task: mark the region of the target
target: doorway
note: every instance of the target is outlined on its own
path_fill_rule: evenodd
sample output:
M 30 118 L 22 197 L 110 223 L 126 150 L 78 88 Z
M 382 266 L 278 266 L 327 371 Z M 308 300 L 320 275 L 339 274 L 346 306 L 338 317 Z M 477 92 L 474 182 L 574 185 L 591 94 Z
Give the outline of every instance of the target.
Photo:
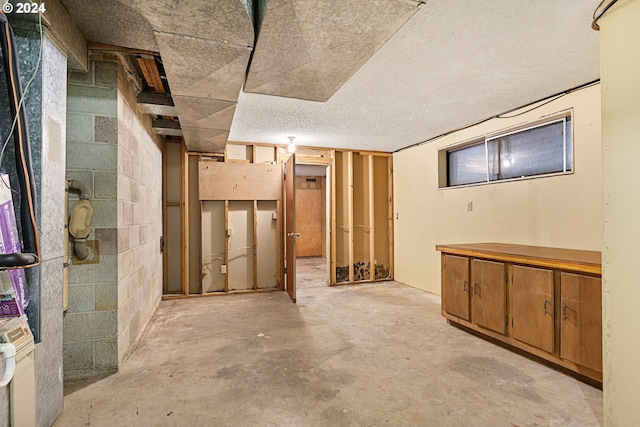
M 296 163 L 296 230 L 300 235 L 296 242 L 296 285 L 298 289 L 329 286 L 330 282 L 329 265 L 330 259 L 330 188 L 330 165 Z

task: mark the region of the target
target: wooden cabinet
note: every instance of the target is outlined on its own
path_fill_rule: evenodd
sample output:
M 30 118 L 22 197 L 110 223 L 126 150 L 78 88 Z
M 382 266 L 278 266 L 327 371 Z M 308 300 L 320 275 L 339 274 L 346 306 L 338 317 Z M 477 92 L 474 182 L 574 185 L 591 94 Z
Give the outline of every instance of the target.
M 510 297 L 512 312 L 512 335 L 515 339 L 534 346 L 551 353 L 554 349 L 554 276 L 552 270 L 515 265 L 511 269 L 511 280 Z
M 442 293 L 443 297 L 442 306 L 443 314 L 445 312 L 453 316 L 466 320 L 470 320 L 469 295 L 469 258 L 450 255 L 444 255 L 442 262 Z
M 602 383 L 602 320 L 601 297 L 601 252 L 490 243 L 461 245 L 439 245 L 435 248 L 442 252 L 442 315 L 455 325 L 502 342 L 579 374 L 580 378 Z
M 442 259 L 442 307 L 443 315 L 453 316 L 460 319 L 470 321 L 480 326 L 502 334 L 506 333 L 506 290 L 505 280 L 506 276 L 504 263 L 473 259 L 472 261 L 467 257 L 463 257 L 451 255 L 444 255 Z
M 561 350 L 560 355 L 564 359 L 595 370 L 601 369 L 602 363 L 602 291 L 600 278 L 568 273 L 561 273 L 560 285 L 561 289 Z
M 475 259 L 471 260 L 472 289 L 471 306 L 472 320 L 475 324 L 502 334 L 506 334 L 506 272 L 504 263 Z

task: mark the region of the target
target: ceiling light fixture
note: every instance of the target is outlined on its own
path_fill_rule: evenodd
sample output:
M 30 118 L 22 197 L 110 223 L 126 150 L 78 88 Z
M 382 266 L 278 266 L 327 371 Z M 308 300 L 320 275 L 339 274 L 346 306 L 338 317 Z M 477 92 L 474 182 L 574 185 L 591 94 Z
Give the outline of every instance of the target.
M 288 146 L 288 152 L 291 153 L 295 153 L 296 149 L 296 146 L 294 142 L 295 138 L 294 136 L 290 136 L 287 138 L 291 141 L 290 142 Z

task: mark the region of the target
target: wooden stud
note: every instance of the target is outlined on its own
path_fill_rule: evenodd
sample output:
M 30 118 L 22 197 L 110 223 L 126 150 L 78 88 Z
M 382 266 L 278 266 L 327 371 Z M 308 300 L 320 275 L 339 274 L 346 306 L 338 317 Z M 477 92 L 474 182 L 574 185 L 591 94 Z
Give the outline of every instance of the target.
M 151 87 L 155 90 L 150 72 L 147 67 L 147 65 L 146 61 L 142 58 L 138 57 L 136 60 L 143 75 L 144 80 L 146 81 L 147 85 Z
M 181 145 L 181 193 L 180 197 L 181 203 L 181 223 L 182 234 L 181 238 L 182 244 L 181 258 L 182 270 L 182 288 L 184 294 L 189 294 L 189 229 L 188 206 L 188 157 L 184 141 Z
M 369 192 L 369 231 L 370 237 L 369 241 L 370 251 L 370 280 L 375 280 L 375 262 L 376 258 L 375 249 L 375 203 L 374 158 L 372 155 L 368 155 L 368 167 L 369 169 L 368 174 L 369 184 L 368 188 Z
M 168 276 L 167 245 L 167 193 L 166 189 L 167 175 L 167 143 L 164 139 L 163 144 L 162 178 L 162 197 L 163 201 L 162 205 L 163 225 L 163 233 L 164 245 L 162 257 L 163 261 L 163 276 L 162 280 L 163 286 L 163 294 L 168 294 Z
M 353 189 L 354 185 L 353 166 L 353 151 L 347 151 L 347 164 L 348 172 L 347 176 L 348 212 L 348 257 L 349 263 L 348 267 L 349 271 L 349 283 L 354 283 L 354 278 L 354 235 L 353 228 L 354 224 L 353 211 Z
M 212 297 L 225 295 L 236 294 L 266 293 L 271 292 L 278 292 L 282 289 L 274 288 L 264 288 L 266 289 L 251 290 L 253 289 L 245 290 L 232 290 L 228 292 L 215 292 L 203 294 L 195 294 L 187 295 L 173 294 L 163 295 L 161 300 L 168 300 L 187 299 L 191 298 Z
M 225 200 L 224 220 L 225 226 L 225 257 L 224 255 L 226 268 L 225 281 L 225 288 L 224 292 L 227 293 L 229 292 L 229 278 L 228 280 L 229 274 L 229 237 L 227 231 L 229 227 L 229 201 Z
M 255 144 L 251 146 L 252 148 L 252 156 L 251 163 L 256 163 L 256 156 L 257 156 L 256 152 L 257 152 L 256 146 Z
M 283 214 L 282 205 L 282 201 L 278 200 L 276 203 L 276 213 L 277 217 L 276 222 L 277 233 L 276 244 L 276 252 L 277 254 L 276 258 L 278 277 L 277 276 L 278 281 L 279 289 L 284 291 L 284 259 L 283 238 L 284 240 L 283 231 L 283 222 L 282 218 Z
M 258 289 L 258 266 L 257 261 L 258 239 L 258 233 L 257 228 L 258 224 L 257 217 L 258 204 L 257 200 L 254 200 L 253 211 L 253 272 L 253 289 L 256 290 Z
M 330 156 L 332 161 L 331 174 L 331 191 L 330 204 L 331 202 L 330 211 L 330 228 L 331 232 L 330 239 L 330 283 L 331 287 L 337 283 L 336 276 L 336 258 L 337 254 L 336 245 L 336 235 L 337 231 L 336 216 L 336 178 L 335 155 L 335 150 L 331 150 Z
M 88 46 L 89 50 L 94 51 L 111 52 L 122 53 L 130 55 L 139 55 L 160 56 L 160 53 L 146 50 L 129 48 L 113 45 L 99 43 L 93 42 L 88 42 Z
M 388 234 L 389 238 L 389 278 L 394 281 L 394 208 L 393 177 L 393 157 L 388 157 L 388 194 L 389 206 L 388 210 L 389 224 L 389 230 Z
M 296 154 L 296 163 L 305 164 L 318 164 L 323 165 L 332 164 L 333 160 L 332 158 L 304 155 L 300 155 Z
M 136 59 L 145 80 L 148 86 L 152 87 L 156 93 L 165 94 L 166 92 L 156 64 L 154 57 L 145 56 L 143 57 L 137 57 Z

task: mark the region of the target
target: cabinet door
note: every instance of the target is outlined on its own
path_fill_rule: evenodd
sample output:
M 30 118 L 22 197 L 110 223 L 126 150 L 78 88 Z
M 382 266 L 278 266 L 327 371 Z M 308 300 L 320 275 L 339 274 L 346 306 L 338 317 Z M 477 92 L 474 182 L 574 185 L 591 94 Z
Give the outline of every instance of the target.
M 562 315 L 561 326 L 561 358 L 568 360 L 580 365 L 602 372 L 602 307 L 601 282 L 600 278 L 568 273 L 561 273 L 561 311 Z
M 513 265 L 512 270 L 511 303 L 512 309 L 512 334 L 515 339 L 537 347 L 550 353 L 554 352 L 554 284 L 553 271 L 544 269 Z
M 450 255 L 443 255 L 443 267 L 442 288 L 443 307 L 446 312 L 465 320 L 469 320 L 469 258 Z
M 472 284 L 471 312 L 472 316 L 472 322 L 499 333 L 506 334 L 506 294 L 505 263 L 488 261 L 474 259 L 471 266 Z

